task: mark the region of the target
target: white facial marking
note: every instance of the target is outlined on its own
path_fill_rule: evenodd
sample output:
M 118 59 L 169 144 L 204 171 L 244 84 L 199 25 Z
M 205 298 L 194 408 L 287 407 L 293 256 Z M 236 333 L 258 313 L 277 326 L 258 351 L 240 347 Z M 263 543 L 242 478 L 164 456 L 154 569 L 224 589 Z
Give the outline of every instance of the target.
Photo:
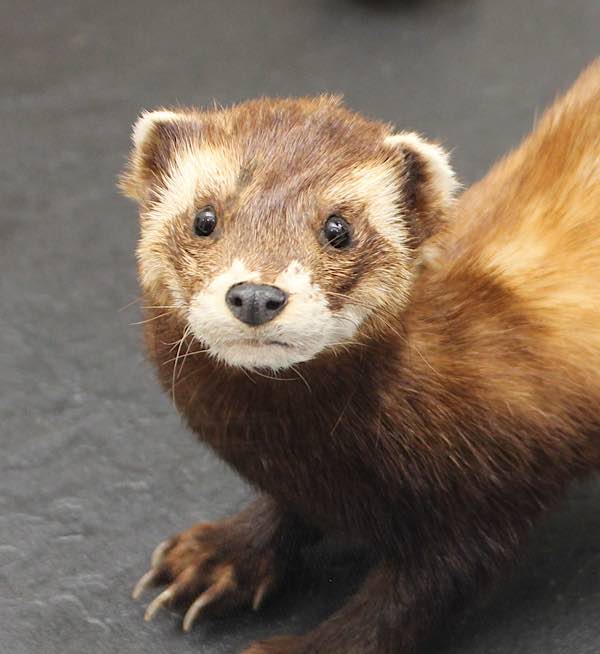
M 354 335 L 364 317 L 364 313 L 348 309 L 333 314 L 329 309 L 325 296 L 318 286 L 311 281 L 309 272 L 294 260 L 272 283 L 288 293 L 288 301 L 283 311 L 274 320 L 258 326 L 249 326 L 235 318 L 226 305 L 225 298 L 227 291 L 233 284 L 250 281 L 260 283 L 261 274 L 248 270 L 243 262 L 237 258 L 228 270 L 216 277 L 211 283 L 192 298 L 188 318 L 194 334 L 209 350 L 209 354 L 230 365 L 250 369 L 266 369 L 277 371 L 311 359 L 325 348 L 347 343 Z
M 397 175 L 390 165 L 383 163 L 373 163 L 355 167 L 335 183 L 330 190 L 331 200 L 335 203 L 341 197 L 351 201 L 361 202 L 365 204 L 368 220 L 377 232 L 401 251 L 406 251 L 409 235 L 408 230 L 403 219 L 403 215 L 398 205 L 399 188 Z
M 150 210 L 145 217 L 145 222 L 157 224 L 180 214 L 191 211 L 195 206 L 200 187 L 205 195 L 219 197 L 228 193 L 235 187 L 236 179 L 236 169 L 232 164 L 231 157 L 224 151 L 206 147 L 201 148 L 187 147 L 182 146 L 170 166 L 164 184 L 157 189 L 155 199 Z
M 184 294 L 173 271 L 168 270 L 164 258 L 161 254 L 168 236 L 167 232 L 170 221 L 182 214 L 191 214 L 196 208 L 198 189 L 202 188 L 204 193 L 218 197 L 235 186 L 236 172 L 231 159 L 224 151 L 206 147 L 200 148 L 189 145 L 182 145 L 170 166 L 163 184 L 156 189 L 156 194 L 149 210 L 142 217 L 142 229 L 138 249 L 141 283 L 146 289 L 166 280 L 174 303 L 181 307 L 184 306 Z M 154 112 L 154 114 L 168 114 L 171 112 Z

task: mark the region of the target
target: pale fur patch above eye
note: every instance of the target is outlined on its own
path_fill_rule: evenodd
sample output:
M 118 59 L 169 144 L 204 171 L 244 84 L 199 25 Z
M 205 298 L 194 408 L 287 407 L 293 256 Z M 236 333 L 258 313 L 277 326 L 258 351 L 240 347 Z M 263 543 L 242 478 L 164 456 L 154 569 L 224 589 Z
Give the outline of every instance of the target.
M 237 173 L 231 159 L 224 150 L 209 148 L 197 148 L 190 145 L 182 146 L 171 164 L 165 177 L 155 191 L 155 196 L 148 210 L 143 213 L 141 219 L 141 234 L 137 251 L 140 264 L 140 277 L 142 286 L 148 289 L 158 285 L 164 286 L 171 290 L 172 302 L 184 307 L 184 295 L 175 272 L 166 263 L 166 258 L 163 252 L 169 238 L 168 229 L 173 220 L 179 216 L 190 214 L 190 231 L 192 227 L 192 216 L 196 208 L 198 196 L 219 198 L 226 194 L 235 186 Z
M 334 203 L 346 202 L 350 203 L 354 202 L 361 203 L 365 205 L 367 219 L 376 231 L 389 242 L 393 244 L 401 251 L 406 251 L 409 235 L 408 230 L 403 220 L 403 214 L 398 202 L 401 191 L 397 173 L 390 164 L 381 162 L 366 164 L 354 167 L 333 184 L 328 193 L 330 201 Z
M 193 210 L 199 194 L 206 198 L 217 200 L 228 195 L 235 187 L 239 168 L 232 154 L 220 149 L 208 147 L 196 148 L 190 146 L 180 148 L 172 163 L 162 183 L 155 191 L 155 197 L 150 210 L 144 217 L 146 222 L 160 222 Z

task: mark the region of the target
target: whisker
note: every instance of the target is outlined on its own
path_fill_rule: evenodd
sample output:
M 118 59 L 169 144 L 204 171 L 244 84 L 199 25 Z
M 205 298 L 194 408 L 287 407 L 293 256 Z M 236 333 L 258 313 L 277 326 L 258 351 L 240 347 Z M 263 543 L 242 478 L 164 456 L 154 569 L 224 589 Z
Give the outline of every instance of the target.
M 193 335 L 190 341 L 189 340 L 188 346 L 186 352 L 182 358 L 182 361 L 177 378 L 180 376 L 184 366 L 186 360 L 189 355 L 190 350 L 193 344 L 195 339 Z
M 272 376 L 265 374 L 267 373 L 262 373 L 257 369 L 252 369 L 252 373 L 254 373 L 263 378 L 278 381 L 297 381 L 297 378 L 285 378 L 276 376 Z
M 380 321 L 391 331 L 405 343 L 407 343 L 406 337 L 387 320 L 384 316 L 391 318 L 396 317 L 383 307 L 374 307 L 360 302 L 344 294 L 331 291 L 327 291 L 328 294 L 338 296 L 347 299 L 351 302 L 368 309 L 372 310 L 376 310 L 376 314 L 375 319 Z M 417 347 L 415 345 L 415 350 L 424 362 L 436 375 L 440 376 L 440 373 L 436 370 Z M 347 317 L 341 316 L 337 316 L 337 318 L 345 319 Z
M 358 323 L 350 318 L 346 316 L 343 316 L 337 315 L 335 320 L 340 320 L 348 322 L 356 328 L 360 327 L 360 323 Z
M 333 295 L 337 297 L 340 297 L 347 300 L 353 304 L 361 307 L 368 310 L 374 310 L 378 308 L 378 307 L 357 299 L 348 295 L 332 291 L 326 291 L 325 294 L 328 295 Z
M 177 360 L 181 352 L 181 350 L 184 341 L 188 335 L 191 328 L 189 325 L 187 325 L 179 342 L 179 344 L 173 367 L 172 380 L 172 398 L 175 403 L 175 388 L 177 365 Z
M 291 370 L 293 370 L 303 382 L 307 388 L 310 394 L 311 392 L 312 394 L 312 390 L 306 378 L 300 372 L 295 366 L 290 366 Z
M 251 383 L 256 384 L 256 381 L 253 379 L 252 378 L 249 373 L 246 369 L 242 367 L 243 368 L 239 368 L 248 379 Z
M 355 298 L 346 294 L 336 292 L 332 291 L 326 291 L 326 295 L 334 295 L 346 299 L 351 303 L 371 311 L 376 311 L 378 315 L 382 312 L 387 315 L 391 318 L 396 318 L 396 316 L 383 306 L 370 304 L 364 301 Z
M 142 325 L 153 321 L 163 317 L 167 315 L 171 312 L 164 312 L 162 313 L 147 319 L 130 323 L 129 322 L 129 326 L 133 326 Z
M 152 305 L 148 306 L 143 306 L 140 308 L 145 309 L 174 309 L 181 308 L 180 306 L 176 305 Z
M 204 349 L 198 350 L 191 352 L 186 352 L 186 353 L 182 358 L 184 359 L 188 357 L 192 357 L 192 356 L 205 353 L 209 351 L 209 347 Z M 173 357 L 173 358 L 167 360 L 162 363 L 162 365 L 166 365 L 173 362 L 177 359 L 177 357 Z
M 347 347 L 347 348 L 356 346 L 366 348 L 370 346 L 366 343 L 363 343 L 355 341 L 341 341 L 339 342 L 335 342 L 327 346 L 331 348 L 336 347 Z
M 181 357 L 180 357 L 182 361 L 180 368 L 179 366 L 179 372 L 176 374 L 178 379 L 180 375 L 184 364 L 185 364 L 186 357 L 194 341 L 195 340 L 193 334 L 192 337 L 188 344 L 186 351 L 186 353 Z M 187 340 L 188 336 L 190 335 L 191 329 L 191 327 L 187 332 L 184 338 Z M 177 360 L 175 363 L 175 367 L 177 367 Z
M 333 435 L 336 429 L 342 420 L 344 415 L 350 404 L 357 390 L 354 390 L 351 394 L 340 413 L 337 419 L 330 432 L 330 436 L 334 436 Z
M 381 314 L 383 314 L 391 318 L 395 318 L 395 316 L 388 311 L 385 307 L 370 305 L 368 303 L 362 302 L 345 294 L 329 291 L 325 292 L 330 295 L 334 295 L 349 300 L 350 302 L 369 310 L 377 312 L 375 318 L 380 320 L 393 332 L 400 337 L 404 339 L 403 335 L 395 329 L 393 325 L 384 318 Z M 335 316 L 338 318 L 345 318 L 342 316 Z
M 140 302 L 142 298 L 141 297 L 137 297 L 122 307 L 117 310 L 117 312 L 121 312 L 125 310 L 138 302 Z

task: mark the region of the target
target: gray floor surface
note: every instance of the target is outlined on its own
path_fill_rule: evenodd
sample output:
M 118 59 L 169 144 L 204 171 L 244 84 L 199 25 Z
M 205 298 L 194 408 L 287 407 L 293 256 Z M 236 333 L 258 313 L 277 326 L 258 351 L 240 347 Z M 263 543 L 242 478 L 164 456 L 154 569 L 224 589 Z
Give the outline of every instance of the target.
M 460 177 L 469 184 L 532 127 L 536 115 L 600 50 L 600 3 L 596 0 L 464 0 L 393 2 L 310 0 L 57 2 L 2 2 L 0 26 L 0 554 L 0 652 L 9 654 L 158 653 L 233 653 L 260 635 L 308 628 L 338 605 L 358 579 L 361 566 L 351 557 L 339 562 L 316 555 L 314 573 L 259 615 L 243 615 L 224 622 L 199 624 L 190 636 L 180 633 L 178 615 L 164 611 L 151 625 L 142 622 L 143 604 L 130 600 L 131 585 L 146 568 L 151 549 L 166 536 L 199 521 L 226 515 L 242 505 L 250 493 L 243 483 L 193 440 L 160 390 L 142 352 L 136 305 L 120 310 L 137 297 L 133 251 L 137 232 L 135 208 L 116 193 L 115 180 L 127 153 L 130 125 L 140 109 L 166 104 L 228 103 L 253 96 L 343 92 L 351 107 L 442 140 L 451 149 Z M 432 654 L 594 654 L 600 652 L 600 483 L 593 480 L 577 488 L 536 534 L 525 563 L 497 594 L 441 630 L 427 650 Z

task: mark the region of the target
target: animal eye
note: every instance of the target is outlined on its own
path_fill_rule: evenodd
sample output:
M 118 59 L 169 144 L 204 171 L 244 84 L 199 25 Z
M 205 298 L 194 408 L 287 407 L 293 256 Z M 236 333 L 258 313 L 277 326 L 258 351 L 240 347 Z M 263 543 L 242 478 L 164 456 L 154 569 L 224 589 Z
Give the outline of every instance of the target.
M 350 243 L 350 228 L 348 224 L 344 219 L 337 215 L 332 215 L 327 218 L 323 228 L 323 236 L 328 244 L 337 249 L 342 249 L 347 247 Z
M 214 208 L 210 206 L 207 206 L 200 210 L 195 217 L 194 222 L 194 231 L 197 236 L 209 236 L 215 229 L 217 222 L 217 217 Z

